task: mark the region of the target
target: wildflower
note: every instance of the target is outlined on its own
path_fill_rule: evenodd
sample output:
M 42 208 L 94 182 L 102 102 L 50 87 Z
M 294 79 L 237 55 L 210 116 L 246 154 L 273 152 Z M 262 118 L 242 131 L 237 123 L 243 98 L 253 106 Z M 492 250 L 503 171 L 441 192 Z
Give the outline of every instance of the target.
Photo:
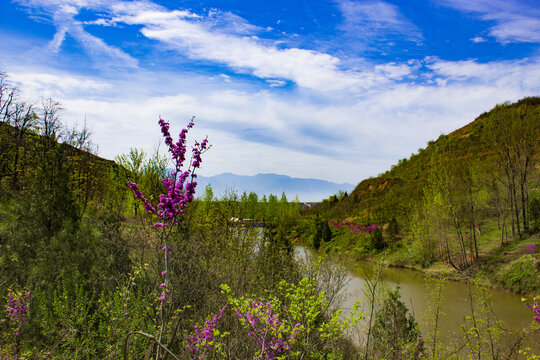
M 532 303 L 534 304 L 526 304 L 526 306 L 530 308 L 535 314 L 534 320 L 540 323 L 540 304 L 537 302 Z
M 21 293 L 17 292 L 13 292 L 9 291 L 8 296 L 6 309 L 7 313 L 9 319 L 15 323 L 17 330 L 14 334 L 17 336 L 19 335 L 19 331 L 24 326 L 26 319 L 29 303 L 28 298 L 29 300 L 30 293 L 29 291 L 25 291 Z

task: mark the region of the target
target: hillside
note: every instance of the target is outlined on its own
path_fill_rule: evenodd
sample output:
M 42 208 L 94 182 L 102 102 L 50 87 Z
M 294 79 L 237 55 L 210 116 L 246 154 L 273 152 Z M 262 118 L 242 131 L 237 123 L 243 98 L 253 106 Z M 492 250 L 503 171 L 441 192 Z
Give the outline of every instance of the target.
M 90 151 L 90 145 L 86 139 L 81 142 L 74 130 L 71 137 L 63 136 L 58 128 L 52 133 L 44 135 L 41 127 L 36 124 L 26 127 L 15 127 L 5 122 L 0 122 L 0 189 L 3 196 L 17 196 L 32 193 L 40 193 L 44 195 L 49 191 L 68 191 L 79 216 L 83 215 L 89 203 L 106 189 L 109 176 L 125 176 L 125 171 L 113 161 L 101 158 Z
M 518 111 L 521 118 L 530 117 L 533 128 L 529 130 L 522 127 L 519 118 L 515 119 L 519 130 L 530 133 L 535 139 L 536 145 L 532 159 L 538 168 L 539 135 L 540 123 L 539 113 L 540 97 L 529 97 L 515 103 L 502 105 L 482 114 L 469 124 L 446 135 L 441 135 L 436 141 L 429 141 L 427 147 L 410 156 L 401 160 L 389 170 L 379 176 L 361 181 L 344 201 L 334 209 L 338 212 L 343 211 L 345 215 L 361 215 L 375 221 L 383 221 L 394 216 L 405 217 L 411 205 L 421 201 L 431 172 L 436 166 L 446 166 L 457 162 L 465 166 L 473 161 L 485 171 L 500 175 L 501 170 L 490 166 L 497 155 L 488 131 L 496 126 L 495 117 L 501 109 Z
M 322 242 L 313 240 L 316 236 L 303 238 L 329 252 L 346 252 L 354 257 L 363 258 L 383 257 L 385 262 L 393 265 L 428 268 L 435 266 L 449 271 L 476 274 L 483 269 L 490 274 L 491 283 L 519 292 L 526 292 L 540 288 L 540 260 L 536 251 L 534 246 L 540 246 L 540 169 L 539 162 L 540 140 L 540 97 L 529 97 L 516 102 L 498 105 L 465 126 L 439 138 L 407 159 L 402 159 L 388 171 L 376 177 L 363 180 L 347 197 L 326 199 L 317 214 L 329 223 L 332 234 Z M 512 277 L 515 272 L 522 275 Z

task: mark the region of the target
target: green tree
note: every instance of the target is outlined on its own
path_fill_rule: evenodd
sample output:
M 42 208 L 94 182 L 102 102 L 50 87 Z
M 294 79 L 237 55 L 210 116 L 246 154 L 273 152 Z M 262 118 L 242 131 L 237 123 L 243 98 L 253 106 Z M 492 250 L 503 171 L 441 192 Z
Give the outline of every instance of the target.
M 328 221 L 323 221 L 322 224 L 322 232 L 321 236 L 323 241 L 326 242 L 330 242 L 332 238 L 332 232 L 328 223 Z
M 528 199 L 529 175 L 534 167 L 534 155 L 538 145 L 538 137 L 540 133 L 540 108 L 530 108 L 525 101 L 521 103 L 510 105 L 501 105 L 492 110 L 487 118 L 484 135 L 485 141 L 491 145 L 496 155 L 494 162 L 502 173 L 504 178 L 511 210 L 512 230 L 514 235 L 521 237 L 521 226 L 524 231 L 528 231 L 529 223 L 527 213 L 529 197 Z
M 394 241 L 399 233 L 399 226 L 397 221 L 395 217 L 392 217 L 392 218 L 388 226 L 388 228 L 387 232 L 391 240 Z
M 408 311 L 405 305 L 400 299 L 400 292 L 399 287 L 394 290 L 387 292 L 386 297 L 382 306 L 375 314 L 375 320 L 372 332 L 373 340 L 372 357 L 375 359 L 420 359 L 423 352 L 423 345 L 418 325 L 415 319 Z
M 258 195 L 254 192 L 250 192 L 248 196 L 247 205 L 247 215 L 249 219 L 251 219 L 256 220 L 259 214 L 259 208 Z
M 318 250 L 320 247 L 321 243 L 323 239 L 323 222 L 319 215 L 315 219 L 315 231 L 313 235 L 312 241 L 314 248 Z
M 383 235 L 382 230 L 380 227 L 375 227 L 371 235 L 370 241 L 371 243 L 371 247 L 376 250 L 378 251 L 384 249 L 386 246 Z
M 279 213 L 279 209 L 278 200 L 276 195 L 270 194 L 268 197 L 268 201 L 267 210 L 266 212 L 268 221 L 273 222 L 277 221 L 277 220 Z
M 266 221 L 267 217 L 267 209 L 268 201 L 265 193 L 262 197 L 260 200 L 259 204 L 260 210 L 259 209 L 260 218 L 264 221 Z

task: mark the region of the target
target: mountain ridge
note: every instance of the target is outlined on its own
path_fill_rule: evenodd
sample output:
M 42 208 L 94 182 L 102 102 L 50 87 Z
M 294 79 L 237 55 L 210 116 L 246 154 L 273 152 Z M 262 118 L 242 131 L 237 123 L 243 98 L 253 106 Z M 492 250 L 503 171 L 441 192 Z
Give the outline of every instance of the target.
M 319 201 L 340 191 L 349 192 L 354 189 L 354 185 L 347 183 L 337 183 L 319 179 L 309 178 L 298 178 L 287 175 L 271 173 L 259 173 L 255 175 L 238 175 L 230 172 L 226 172 L 221 174 L 210 176 L 198 176 L 198 187 L 204 187 L 210 184 L 214 193 L 219 197 L 226 195 L 229 191 L 235 191 L 239 193 L 246 192 L 252 192 L 256 193 L 260 196 L 273 194 L 279 196 L 283 191 L 289 200 L 293 200 L 298 196 L 299 201 L 306 202 Z

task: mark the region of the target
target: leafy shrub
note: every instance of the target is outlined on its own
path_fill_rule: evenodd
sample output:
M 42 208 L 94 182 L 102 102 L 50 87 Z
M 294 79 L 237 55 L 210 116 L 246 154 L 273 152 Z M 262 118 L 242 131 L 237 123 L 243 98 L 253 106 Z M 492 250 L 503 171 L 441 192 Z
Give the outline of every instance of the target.
M 505 287 L 517 293 L 524 294 L 531 293 L 540 286 L 540 274 L 537 268 L 534 256 L 530 254 L 524 256 L 517 260 L 503 267 L 499 272 L 497 277 L 499 282 L 501 282 Z

